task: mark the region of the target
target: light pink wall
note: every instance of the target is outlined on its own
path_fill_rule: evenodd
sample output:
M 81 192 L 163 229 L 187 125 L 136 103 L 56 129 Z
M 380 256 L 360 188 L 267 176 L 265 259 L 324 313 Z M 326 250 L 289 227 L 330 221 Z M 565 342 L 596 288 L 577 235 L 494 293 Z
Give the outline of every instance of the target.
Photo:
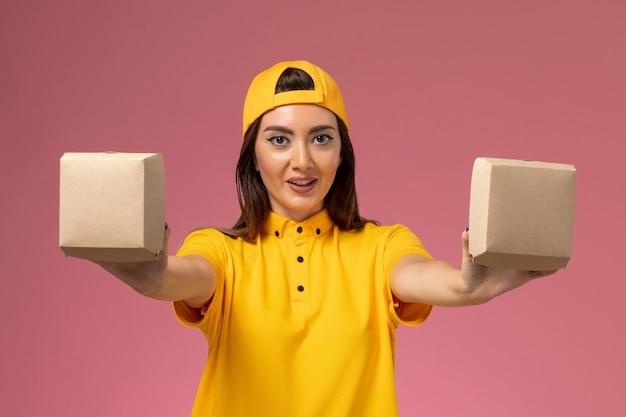
M 231 225 L 237 213 L 233 174 L 239 145 L 241 103 L 251 76 L 278 60 L 305 58 L 317 63 L 333 74 L 345 92 L 357 155 L 359 192 L 363 214 L 387 223 L 400 222 L 412 227 L 435 256 L 458 264 L 461 232 L 467 225 L 469 181 L 473 160 L 480 155 L 573 163 L 579 171 L 573 260 L 565 271 L 483 306 L 455 310 L 437 309 L 427 324 L 417 329 L 400 329 L 397 371 L 402 416 L 572 416 L 624 416 L 624 331 L 626 279 L 623 266 L 625 230 L 626 42 L 625 3 L 617 0 L 441 1 L 389 1 L 348 0 L 240 2 L 113 0 L 99 2 L 26 0 L 4 2 L 0 8 L 0 177 L 2 196 L 0 223 L 2 268 L 0 283 L 0 414 L 15 417 L 183 416 L 189 413 L 207 348 L 200 333 L 178 326 L 167 304 L 141 298 L 90 263 L 64 258 L 58 248 L 58 160 L 64 151 L 157 151 L 166 157 L 169 220 L 175 243 L 196 225 Z

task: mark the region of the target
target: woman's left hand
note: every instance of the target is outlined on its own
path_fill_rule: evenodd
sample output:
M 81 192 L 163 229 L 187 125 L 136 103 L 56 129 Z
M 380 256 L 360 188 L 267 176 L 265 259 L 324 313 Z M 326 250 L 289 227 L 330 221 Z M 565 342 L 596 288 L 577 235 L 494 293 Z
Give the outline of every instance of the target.
M 559 270 L 537 271 L 525 271 L 513 269 L 490 267 L 485 266 L 474 263 L 472 257 L 469 253 L 469 231 L 465 230 L 462 237 L 463 247 L 463 257 L 461 271 L 462 275 L 462 279 L 466 287 L 467 294 L 471 297 L 472 303 L 481 304 L 486 302 L 506 292 L 519 287 L 537 278 L 548 276 L 557 272 Z

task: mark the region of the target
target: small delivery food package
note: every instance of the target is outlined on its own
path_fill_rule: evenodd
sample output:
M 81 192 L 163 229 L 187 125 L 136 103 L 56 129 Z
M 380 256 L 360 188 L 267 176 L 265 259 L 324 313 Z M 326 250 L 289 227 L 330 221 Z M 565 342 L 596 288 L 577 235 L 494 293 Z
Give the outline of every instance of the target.
M 477 158 L 474 163 L 471 182 L 469 224 L 470 228 L 469 251 L 476 263 L 484 265 L 534 271 L 554 270 L 566 266 L 571 256 L 574 217 L 576 169 L 568 164 L 494 158 Z
M 165 179 L 163 157 L 158 153 L 131 153 L 103 152 L 98 153 L 65 153 L 60 160 L 60 208 L 59 245 L 66 256 L 99 261 L 126 262 L 154 260 L 163 246 L 165 217 Z

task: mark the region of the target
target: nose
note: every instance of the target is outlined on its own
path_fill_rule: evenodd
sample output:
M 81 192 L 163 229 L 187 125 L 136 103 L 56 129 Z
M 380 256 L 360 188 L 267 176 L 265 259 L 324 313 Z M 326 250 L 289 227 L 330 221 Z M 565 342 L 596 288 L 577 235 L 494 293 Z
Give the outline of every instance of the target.
M 311 151 L 309 144 L 304 141 L 295 141 L 293 148 L 292 146 L 291 161 L 291 167 L 294 169 L 298 169 L 303 170 L 311 168 L 314 164 Z

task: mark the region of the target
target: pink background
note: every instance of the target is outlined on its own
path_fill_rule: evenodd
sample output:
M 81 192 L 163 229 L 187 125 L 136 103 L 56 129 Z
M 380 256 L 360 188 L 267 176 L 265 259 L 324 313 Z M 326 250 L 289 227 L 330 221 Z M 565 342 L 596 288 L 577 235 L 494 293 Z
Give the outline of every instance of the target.
M 58 247 L 58 160 L 65 151 L 161 152 L 166 160 L 169 220 L 176 245 L 189 230 L 203 224 L 230 226 L 238 215 L 233 174 L 240 142 L 240 112 L 245 89 L 253 74 L 279 60 L 307 58 L 327 69 L 341 85 L 346 98 L 357 156 L 359 197 L 363 214 L 388 223 L 406 223 L 420 236 L 434 256 L 459 264 L 461 232 L 467 224 L 469 183 L 473 160 L 480 155 L 571 163 L 578 168 L 577 203 L 573 257 L 568 269 L 480 307 L 436 310 L 424 327 L 400 329 L 397 365 L 400 409 L 403 416 L 625 416 L 624 336 L 626 278 L 624 274 L 626 89 L 626 3 L 620 0 L 436 1 L 324 0 L 313 2 L 267 0 L 255 2 L 116 0 L 96 2 L 61 0 L 6 0 L 0 6 L 0 161 L 2 198 L 0 219 L 2 270 L 0 282 L 0 414 L 8 416 L 188 416 L 207 350 L 202 334 L 178 325 L 168 304 L 142 298 L 89 262 L 64 258 Z

